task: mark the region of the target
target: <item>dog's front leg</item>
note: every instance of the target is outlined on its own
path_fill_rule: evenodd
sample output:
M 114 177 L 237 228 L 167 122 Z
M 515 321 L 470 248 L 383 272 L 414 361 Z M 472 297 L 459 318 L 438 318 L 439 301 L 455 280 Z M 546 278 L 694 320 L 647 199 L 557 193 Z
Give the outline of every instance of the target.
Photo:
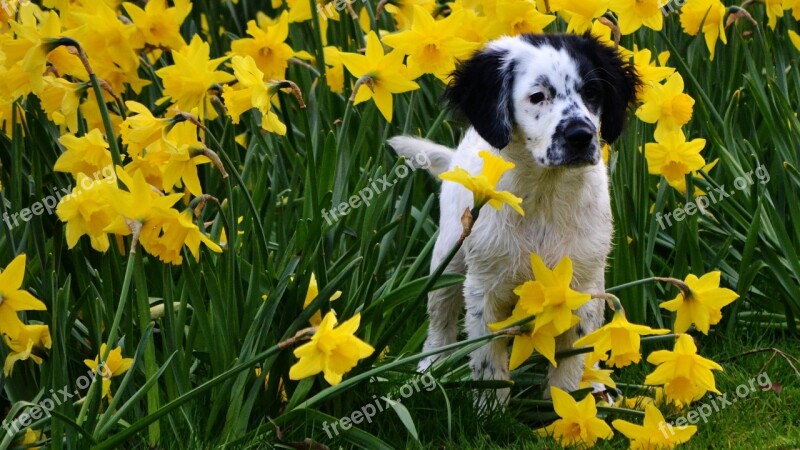
M 492 293 L 486 293 L 483 287 L 468 275 L 464 285 L 466 309 L 466 327 L 469 339 L 473 339 L 489 334 L 488 324 L 506 319 L 509 314 Z M 470 356 L 470 366 L 474 380 L 506 380 L 510 379 L 508 365 L 508 343 L 506 339 L 493 341 L 472 352 Z M 503 388 L 495 391 L 487 390 L 480 391 L 477 401 L 480 407 L 490 406 L 496 401 L 501 405 L 506 403 L 510 394 L 510 388 Z
M 576 340 L 594 331 L 601 326 L 603 321 L 604 299 L 592 299 L 577 310 L 576 314 L 580 317 L 580 323 L 567 331 L 556 339 L 556 352 L 571 349 Z M 549 386 L 556 386 L 568 392 L 578 389 L 584 370 L 584 354 L 559 359 L 557 367 L 550 366 L 548 373 L 548 387 L 545 391 L 545 398 L 550 398 Z M 579 292 L 603 292 L 604 281 L 589 284 L 590 287 L 584 289 L 576 288 Z

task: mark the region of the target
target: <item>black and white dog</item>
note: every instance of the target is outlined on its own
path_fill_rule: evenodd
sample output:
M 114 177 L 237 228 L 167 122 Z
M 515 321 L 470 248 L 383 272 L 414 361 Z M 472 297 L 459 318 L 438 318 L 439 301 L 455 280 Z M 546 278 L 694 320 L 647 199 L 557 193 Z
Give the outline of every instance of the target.
M 466 328 L 470 339 L 488 333 L 487 324 L 508 318 L 517 299 L 512 289 L 531 278 L 530 253 L 535 252 L 551 267 L 568 255 L 575 265 L 572 288 L 585 293 L 603 292 L 606 262 L 611 246 L 613 229 L 607 170 L 601 159 L 601 139 L 611 144 L 620 134 L 640 80 L 632 66 L 622 60 L 618 52 L 590 36 L 564 35 L 526 35 L 497 39 L 459 66 L 445 92 L 446 101 L 467 116 L 471 125 L 456 151 L 416 137 L 395 136 L 388 142 L 397 153 L 409 159 L 424 151 L 431 163 L 429 170 L 434 176 L 458 166 L 475 175 L 482 170 L 481 150 L 488 150 L 517 165 L 502 177 L 497 190 L 507 190 L 523 199 L 524 218 L 507 206 L 499 211 L 484 206 L 469 237 L 446 271 L 466 274 L 465 283 L 429 293 L 428 311 L 430 323 L 424 351 L 456 342 L 460 311 L 466 303 Z M 440 201 L 440 230 L 431 263 L 433 271 L 459 239 L 462 231 L 461 215 L 473 202 L 472 193 L 456 183 L 443 183 Z M 470 365 L 475 379 L 509 379 L 507 340 L 497 340 L 472 353 Z M 558 338 L 557 350 L 569 348 L 577 338 L 598 328 L 603 322 L 603 301 L 595 298 L 576 311 L 582 322 Z M 550 367 L 547 383 L 569 391 L 577 388 L 583 372 L 583 357 L 577 356 L 560 361 L 557 368 Z M 421 361 L 422 371 L 443 355 Z M 508 398 L 508 388 L 498 392 L 501 402 Z

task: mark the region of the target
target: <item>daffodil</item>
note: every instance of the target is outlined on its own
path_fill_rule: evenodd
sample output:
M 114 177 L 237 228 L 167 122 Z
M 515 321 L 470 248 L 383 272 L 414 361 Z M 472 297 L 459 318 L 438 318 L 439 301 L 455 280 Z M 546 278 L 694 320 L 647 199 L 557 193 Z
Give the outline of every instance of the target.
M 536 431 L 540 436 L 551 436 L 563 446 L 580 445 L 593 446 L 599 438 L 607 440 L 613 438 L 613 430 L 601 419 L 597 418 L 597 410 L 595 400 L 591 394 L 587 394 L 585 398 L 578 403 L 570 394 L 552 385 L 551 392 L 554 410 L 560 418 L 550 425 Z
M 697 355 L 697 348 L 691 336 L 682 334 L 677 340 L 673 351 L 663 350 L 653 352 L 647 357 L 648 362 L 658 366 L 653 372 L 646 377 L 644 383 L 648 385 L 663 385 L 668 400 L 680 407 L 689 404 L 693 401 L 701 398 L 708 392 L 720 393 L 716 388 L 714 376 L 712 370 L 723 370 L 721 366 L 715 362 Z
M 442 81 L 447 81 L 448 77 L 455 69 L 456 59 L 464 59 L 477 49 L 477 44 L 465 40 L 460 37 L 461 18 L 463 14 L 454 14 L 445 19 L 436 21 L 426 10 L 419 6 L 414 5 L 414 20 L 411 28 L 401 32 L 385 36 L 382 42 L 408 55 L 407 64 L 410 76 L 414 78 L 426 73 L 433 74 Z
M 144 176 L 141 171 L 136 171 L 132 176 L 120 167 L 116 167 L 117 178 L 127 187 L 128 191 L 117 189 L 112 190 L 109 195 L 113 209 L 118 216 L 113 223 L 106 227 L 105 231 L 123 235 L 128 235 L 132 231 L 128 228 L 127 219 L 144 224 L 150 220 L 168 218 L 170 208 L 184 195 L 179 193 L 168 195 L 163 195 L 146 182 Z
M 777 19 L 783 17 L 784 9 L 782 0 L 764 0 L 765 7 L 768 18 L 768 26 L 774 30 L 777 23 Z
M 43 78 L 44 86 L 42 90 L 38 95 L 40 99 L 42 108 L 45 110 L 48 118 L 61 128 L 61 131 L 67 130 L 74 133 L 78 131 L 78 112 L 81 98 L 89 86 L 87 83 L 73 83 L 61 78 L 51 76 L 47 76 Z
M 457 0 L 448 4 L 451 10 L 451 15 L 457 16 L 461 24 L 459 28 L 459 35 L 466 40 L 481 45 L 485 44 L 488 40 L 488 32 L 487 28 L 488 18 L 479 14 L 475 8 L 469 7 L 461 0 Z M 487 5 L 487 6 L 494 10 L 494 5 Z M 485 5 L 491 2 L 481 2 Z
M 602 16 L 609 9 L 610 0 L 553 0 L 551 3 L 551 10 L 556 11 L 568 21 L 567 33 L 571 33 L 582 34 L 592 29 L 593 20 Z
M 422 7 L 427 12 L 432 13 L 436 6 L 436 0 L 391 0 L 384 5 L 385 10 L 391 14 L 395 21 L 397 30 L 404 30 L 409 28 L 413 24 L 414 8 L 416 6 Z M 369 9 L 365 8 L 361 11 L 367 10 Z
M 618 16 L 618 23 L 621 34 L 625 35 L 633 33 L 643 26 L 650 28 L 656 31 L 661 31 L 663 24 L 663 14 L 660 8 L 661 5 L 659 0 L 615 0 L 610 3 L 610 9 Z
M 151 111 L 143 104 L 133 101 L 127 101 L 125 104 L 130 112 L 127 117 L 121 124 L 119 128 L 122 141 L 127 147 L 127 152 L 131 155 L 139 156 L 144 149 L 162 139 L 165 135 L 169 127 L 174 121 L 167 119 L 154 117 Z
M 403 52 L 395 50 L 385 55 L 382 44 L 374 31 L 367 34 L 365 55 L 353 53 L 341 53 L 341 58 L 344 65 L 350 73 L 364 81 L 357 93 L 354 101 L 355 105 L 373 98 L 384 119 L 391 122 L 393 111 L 393 101 L 392 94 L 402 93 L 418 89 L 419 85 L 412 80 L 405 65 L 403 65 Z
M 199 260 L 199 248 L 201 243 L 217 254 L 222 251 L 221 247 L 205 235 L 192 220 L 191 211 L 179 212 L 170 208 L 165 215 L 149 221 L 142 226 L 140 241 L 144 249 L 149 253 L 159 258 L 162 262 L 180 266 L 183 260 L 181 250 L 185 245 L 195 260 Z
M 645 91 L 665 80 L 675 72 L 674 68 L 658 65 L 653 60 L 651 51 L 647 48 L 639 49 L 634 45 L 634 49 L 631 53 L 632 63 L 641 81 L 641 85 L 637 87 L 637 99 L 642 102 Z M 665 56 L 668 57 L 669 53 L 665 51 Z
M 232 60 L 235 75 L 239 82 L 232 86 L 224 86 L 222 95 L 228 112 L 234 124 L 238 124 L 243 113 L 254 108 L 258 109 L 262 116 L 261 126 L 266 130 L 281 135 L 286 135 L 286 126 L 272 110 L 271 97 L 278 90 L 276 85 L 269 87 L 264 79 L 264 75 L 250 56 L 243 57 L 235 55 Z
M 579 389 L 593 388 L 593 383 L 599 384 L 613 388 L 616 388 L 616 384 L 611 377 L 613 370 L 608 370 L 600 369 L 597 365 L 599 360 L 597 354 L 594 353 L 585 355 L 584 360 L 584 371 L 579 384 Z
M 640 346 L 640 336 L 645 335 L 657 335 L 669 333 L 668 329 L 653 329 L 649 327 L 630 323 L 622 310 L 616 312 L 610 322 L 591 333 L 579 339 L 574 343 L 574 347 L 593 346 L 595 355 L 603 355 L 610 350 L 610 356 L 603 358 L 608 366 L 621 368 L 641 361 Z
M 497 0 L 495 8 L 495 14 L 485 14 L 488 19 L 489 37 L 494 38 L 504 35 L 514 36 L 529 33 L 542 33 L 547 26 L 557 18 L 553 15 L 541 13 L 536 7 L 536 3 L 526 0 Z
M 57 49 L 57 39 L 62 33 L 61 19 L 55 11 L 43 12 L 39 14 L 20 14 L 19 21 L 11 20 L 9 24 L 16 37 L 12 45 L 3 45 L 7 61 L 19 61 L 19 67 L 26 78 L 25 83 L 19 86 L 24 90 L 16 92 L 19 96 L 29 92 L 38 93 L 44 88 L 43 74 L 46 68 L 49 54 Z M 61 47 L 62 52 L 67 51 Z
M 29 325 L 27 324 L 20 327 L 14 335 L 6 334 L 4 338 L 6 344 L 10 350 L 4 363 L 3 373 L 8 377 L 12 376 L 14 365 L 19 361 L 30 359 L 37 364 L 42 364 L 42 358 L 34 353 L 34 349 L 39 349 L 43 348 L 50 349 L 52 344 L 51 336 L 47 325 Z
M 146 44 L 153 46 L 179 50 L 186 45 L 184 40 L 180 33 L 180 28 L 184 20 L 192 10 L 192 3 L 188 0 L 175 0 L 173 7 L 168 7 L 166 0 L 149 0 L 142 8 L 131 2 L 123 2 L 123 7 L 130 17 L 136 27 L 139 43 L 138 47 L 142 47 Z
M 527 327 L 531 330 L 514 336 L 509 364 L 509 370 L 514 370 L 524 363 L 536 350 L 543 356 L 556 368 L 557 362 L 555 358 L 555 338 L 562 333 L 557 331 L 552 321 L 545 324 L 537 327 L 532 324 Z M 510 317 L 503 321 L 487 324 L 488 328 L 493 331 L 498 331 L 524 319 L 541 312 L 544 294 L 542 285 L 534 282 L 527 282 L 525 290 L 535 289 L 542 292 L 533 296 L 523 295 L 519 293 L 523 288 L 523 286 L 518 287 L 515 291 L 520 297 Z M 576 316 L 572 316 L 571 326 L 576 325 L 581 320 Z
M 155 72 L 163 81 L 165 95 L 173 100 L 176 108 L 182 111 L 188 111 L 198 107 L 202 117 L 212 119 L 216 117 L 214 109 L 210 107 L 207 91 L 214 85 L 228 82 L 233 80 L 233 75 L 215 69 L 227 58 L 210 59 L 210 46 L 195 34 L 189 45 L 171 53 L 175 64 L 160 69 Z
M 439 175 L 440 179 L 461 184 L 473 193 L 473 202 L 474 208 L 480 208 L 487 203 L 496 210 L 500 210 L 504 202 L 524 217 L 524 212 L 521 206 L 522 199 L 507 191 L 497 191 L 497 185 L 504 173 L 516 166 L 512 163 L 505 161 L 501 156 L 495 155 L 487 151 L 480 151 L 479 156 L 484 160 L 482 172 L 477 175 L 472 175 L 464 169 L 457 166 L 452 170 Z
M 793 30 L 788 30 L 788 34 L 791 42 L 795 48 L 799 51 L 800 51 L 800 35 L 796 32 Z M 797 10 L 800 11 L 800 7 L 798 7 Z
M 169 156 L 161 167 L 161 179 L 163 189 L 168 192 L 173 192 L 176 186 L 183 187 L 194 196 L 199 196 L 203 193 L 198 174 L 197 166 L 212 162 L 203 154 L 204 144 L 197 139 L 197 127 L 190 122 L 185 121 L 177 124 L 172 128 L 164 139 L 164 143 L 161 147 L 163 152 Z
M 341 53 L 337 47 L 333 46 L 327 46 L 323 48 L 323 54 L 327 67 L 325 72 L 327 85 L 332 92 L 339 93 L 344 93 L 344 66 L 341 57 Z
M 720 287 L 721 271 L 714 271 L 699 277 L 689 274 L 684 281 L 689 288 L 688 296 L 684 297 L 683 293 L 679 293 L 674 300 L 661 303 L 660 307 L 677 313 L 674 326 L 675 333 L 684 333 L 693 323 L 699 332 L 708 334 L 710 325 L 718 324 L 722 317 L 721 309 L 735 300 L 740 296 L 730 289 Z
M 727 9 L 723 3 L 719 0 L 687 0 L 681 9 L 680 20 L 683 30 L 688 34 L 694 36 L 701 32 L 704 34 L 705 41 L 710 54 L 710 60 L 714 59 L 716 43 L 720 38 L 725 45 L 728 42 L 725 34 L 725 17 Z
M 35 298 L 28 292 L 20 289 L 24 276 L 26 261 L 26 254 L 21 254 L 14 259 L 0 274 L 0 334 L 4 334 L 15 337 L 23 325 L 17 314 L 18 311 L 36 310 L 41 311 L 46 310 L 45 304 Z
M 88 359 L 84 360 L 84 364 L 95 372 L 100 374 L 102 378 L 102 395 L 107 398 L 110 402 L 112 398 L 110 389 L 111 385 L 111 378 L 124 374 L 131 366 L 133 362 L 133 358 L 123 358 L 122 353 L 122 347 L 117 347 L 112 349 L 105 360 L 103 365 L 99 365 L 99 359 L 101 355 L 105 354 L 106 350 L 106 344 L 102 343 L 99 354 L 94 360 Z
M 542 305 L 542 312 L 537 315 L 535 322 L 536 327 L 544 326 L 547 322 L 552 322 L 558 334 L 565 332 L 573 326 L 573 312 L 591 299 L 591 295 L 578 292 L 570 288 L 573 275 L 573 265 L 571 260 L 568 256 L 561 259 L 552 271 L 547 267 L 541 257 L 535 253 L 531 253 L 531 263 L 535 281 L 541 284 L 544 299 Z
M 64 135 L 59 138 L 59 142 L 64 146 L 65 150 L 59 157 L 54 166 L 54 171 L 71 173 L 73 177 L 77 179 L 79 172 L 88 175 L 100 172 L 105 168 L 112 165 L 112 161 L 111 154 L 108 149 L 108 144 L 100 130 L 95 129 L 80 138 L 73 135 L 69 134 Z
M 249 21 L 247 25 L 247 34 L 252 37 L 234 40 L 231 45 L 231 50 L 233 54 L 244 57 L 248 56 L 252 58 L 260 71 L 264 74 L 267 79 L 284 79 L 289 59 L 295 56 L 295 51 L 286 42 L 289 31 L 289 19 L 288 12 L 283 12 L 274 25 L 262 28 L 254 21 Z
M 107 78 L 99 68 L 97 62 L 105 61 L 107 67 L 117 66 L 123 75 L 137 72 L 139 65 L 138 56 L 133 47 L 136 28 L 133 24 L 119 20 L 117 11 L 101 0 L 91 2 L 81 2 L 70 10 L 69 19 L 78 25 L 63 33 L 78 41 L 89 57 L 93 68 L 103 79 Z
M 800 0 L 783 0 L 783 4 L 782 6 L 784 10 L 792 10 L 792 15 L 795 20 L 800 21 Z M 790 36 L 792 33 L 797 34 L 790 30 Z M 795 46 L 800 49 L 800 44 Z
M 646 405 L 643 424 L 639 425 L 619 419 L 613 421 L 611 425 L 630 440 L 630 449 L 635 450 L 666 449 L 670 449 L 690 440 L 697 430 L 697 426 L 693 425 L 678 427 L 666 426 L 667 422 L 658 408 L 653 405 Z
M 343 375 L 354 367 L 360 359 L 366 358 L 374 352 L 374 348 L 355 336 L 360 323 L 360 314 L 357 314 L 337 327 L 337 321 L 334 313 L 329 311 L 323 318 L 311 340 L 295 349 L 294 354 L 300 360 L 290 368 L 289 377 L 293 380 L 300 380 L 323 372 L 325 380 L 332 385 L 337 385 L 341 382 Z
M 43 447 L 32 445 L 41 441 L 45 441 L 46 437 L 41 430 L 34 430 L 31 428 L 27 428 L 23 437 L 19 440 L 15 441 L 15 445 L 17 445 L 28 450 L 38 450 Z
M 319 293 L 318 283 L 315 274 L 312 273 L 309 283 L 303 306 L 304 309 L 308 307 L 317 297 Z M 312 326 L 319 326 L 321 322 L 322 318 L 321 312 L 318 309 L 312 316 L 309 321 Z M 335 291 L 329 300 L 332 301 L 336 300 L 341 297 L 342 291 Z
M 657 123 L 655 134 L 672 132 L 689 122 L 692 116 L 694 101 L 692 97 L 684 93 L 684 81 L 679 73 L 672 73 L 664 84 L 653 84 L 641 94 L 643 103 L 636 111 L 636 116 L 643 121 L 649 123 Z
M 685 175 L 692 173 L 704 167 L 706 161 L 700 154 L 706 143 L 705 139 L 698 138 L 687 142 L 682 131 L 678 130 L 673 132 L 664 133 L 656 137 L 657 143 L 646 143 L 645 148 L 645 154 L 648 164 L 649 173 L 663 175 L 672 186 L 680 186 L 682 182 L 685 190 Z
M 105 252 L 109 247 L 109 242 L 107 228 L 117 216 L 114 210 L 111 198 L 111 192 L 116 189 L 115 178 L 108 178 L 94 179 L 80 172 L 76 179 L 76 185 L 70 194 L 62 198 L 57 207 L 56 212 L 60 220 L 66 223 L 66 238 L 69 249 L 73 248 L 82 236 L 88 235 L 92 246 L 96 251 Z

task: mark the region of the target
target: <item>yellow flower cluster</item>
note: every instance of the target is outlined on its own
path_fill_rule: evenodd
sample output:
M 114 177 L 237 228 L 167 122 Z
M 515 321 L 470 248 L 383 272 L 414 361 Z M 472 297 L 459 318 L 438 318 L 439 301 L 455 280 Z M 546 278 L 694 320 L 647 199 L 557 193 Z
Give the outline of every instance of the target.
M 19 311 L 46 311 L 46 305 L 21 288 L 23 282 L 26 264 L 26 255 L 20 254 L 0 273 L 0 333 L 10 350 L 5 361 L 3 371 L 6 376 L 11 376 L 16 362 L 29 359 L 38 364 L 42 364 L 42 358 L 37 354 L 44 348 L 49 349 L 52 343 L 49 329 L 47 325 L 37 324 L 26 324 L 21 321 L 18 315 Z

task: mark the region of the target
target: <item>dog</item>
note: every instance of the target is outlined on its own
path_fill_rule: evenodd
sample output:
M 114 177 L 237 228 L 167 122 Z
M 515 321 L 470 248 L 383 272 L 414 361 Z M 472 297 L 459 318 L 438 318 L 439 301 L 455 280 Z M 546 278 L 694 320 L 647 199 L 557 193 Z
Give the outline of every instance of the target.
M 566 256 L 572 258 L 574 269 L 572 288 L 583 293 L 604 293 L 606 261 L 612 245 L 613 226 L 607 169 L 601 158 L 601 139 L 609 144 L 619 137 L 640 82 L 634 68 L 613 49 L 589 35 L 524 35 L 497 39 L 458 65 L 443 95 L 449 106 L 463 113 L 471 124 L 456 151 L 426 140 L 400 135 L 387 141 L 397 154 L 409 159 L 423 152 L 430 162 L 428 170 L 434 177 L 457 166 L 475 175 L 480 173 L 483 163 L 477 152 L 485 149 L 515 164 L 500 180 L 496 190 L 507 190 L 522 198 L 524 217 L 505 205 L 500 211 L 484 206 L 469 236 L 445 270 L 466 275 L 464 283 L 429 292 L 427 311 L 430 321 L 424 352 L 456 342 L 460 312 L 466 304 L 465 326 L 469 339 L 489 334 L 487 324 L 507 319 L 518 300 L 512 289 L 532 278 L 530 255 L 534 251 L 551 268 Z M 440 198 L 440 230 L 430 263 L 433 273 L 462 235 L 461 213 L 474 206 L 472 193 L 457 183 L 443 183 Z M 492 341 L 469 355 L 473 379 L 509 380 L 507 339 Z M 604 300 L 594 298 L 577 311 L 580 323 L 557 338 L 556 351 L 571 348 L 574 341 L 598 328 L 604 320 Z M 573 356 L 548 369 L 547 384 L 569 391 L 577 389 L 584 369 L 583 356 Z M 423 359 L 418 367 L 423 372 L 446 353 Z M 497 390 L 498 400 L 505 404 L 510 389 Z

